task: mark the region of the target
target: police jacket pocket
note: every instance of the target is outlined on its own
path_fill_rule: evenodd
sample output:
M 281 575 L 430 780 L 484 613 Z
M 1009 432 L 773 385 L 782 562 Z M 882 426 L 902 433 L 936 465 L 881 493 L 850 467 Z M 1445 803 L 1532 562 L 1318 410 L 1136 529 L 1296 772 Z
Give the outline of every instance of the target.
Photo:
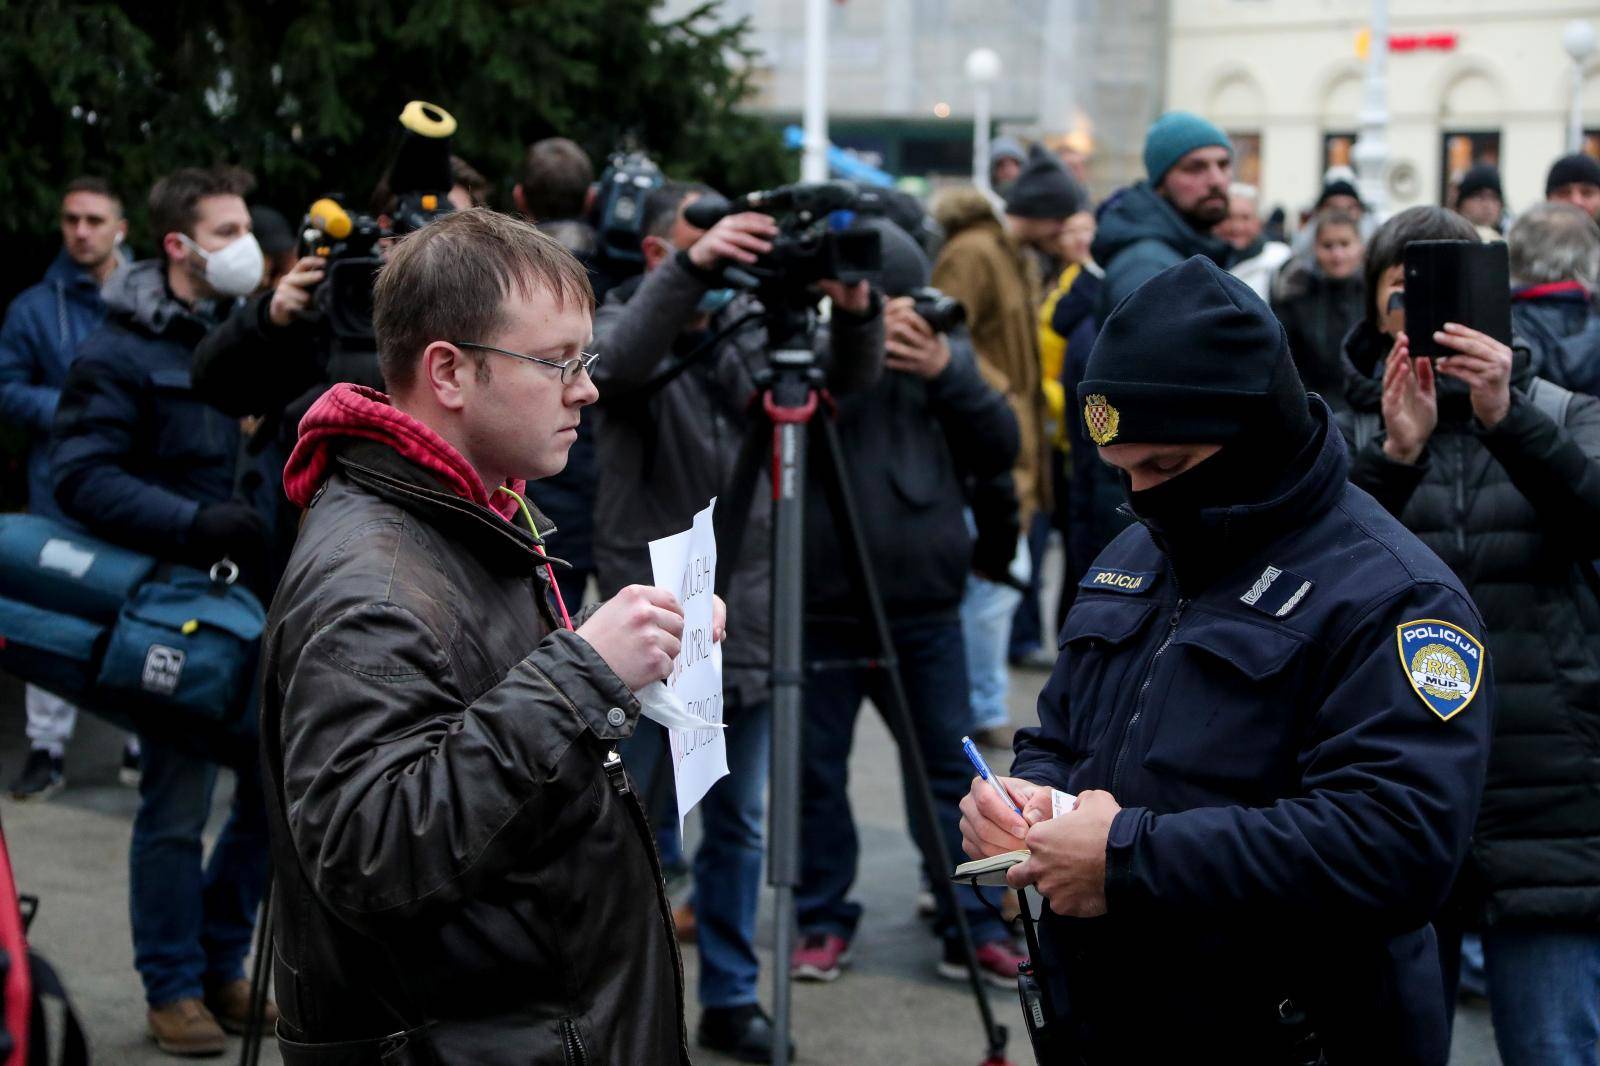
M 1177 631 L 1150 696 L 1155 704 L 1145 765 L 1150 769 L 1222 784 L 1230 797 L 1248 799 L 1257 791 L 1271 792 L 1293 768 L 1299 717 L 1297 691 L 1304 644 L 1287 633 L 1234 620 L 1203 616 Z
M 1097 746 L 1107 727 L 1120 708 L 1135 698 L 1140 679 L 1134 667 L 1144 657 L 1138 653 L 1141 635 L 1147 631 L 1157 605 L 1143 600 L 1102 596 L 1080 597 L 1070 610 L 1057 642 L 1072 680 L 1073 704 L 1067 709 L 1069 739 L 1077 751 L 1085 756 Z

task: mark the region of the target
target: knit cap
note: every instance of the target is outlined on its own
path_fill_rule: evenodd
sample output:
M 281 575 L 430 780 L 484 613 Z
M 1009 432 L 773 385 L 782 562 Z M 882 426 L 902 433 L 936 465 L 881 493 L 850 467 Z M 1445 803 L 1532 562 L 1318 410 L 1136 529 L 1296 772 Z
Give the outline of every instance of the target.
M 1161 116 L 1148 130 L 1143 153 L 1143 158 L 1149 181 L 1152 185 L 1158 184 L 1169 170 L 1187 153 L 1201 147 L 1220 146 L 1233 153 L 1233 145 L 1225 132 L 1209 121 L 1190 112 L 1172 111 Z

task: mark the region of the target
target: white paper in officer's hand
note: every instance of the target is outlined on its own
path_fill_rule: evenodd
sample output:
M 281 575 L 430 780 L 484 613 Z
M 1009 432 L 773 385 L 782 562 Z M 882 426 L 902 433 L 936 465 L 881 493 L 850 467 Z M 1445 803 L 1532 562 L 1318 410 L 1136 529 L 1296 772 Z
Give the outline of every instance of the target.
M 680 701 L 688 719 L 705 724 L 692 728 L 668 728 L 673 760 L 680 823 L 717 780 L 728 773 L 725 738 L 723 733 L 722 650 L 712 639 L 716 549 L 712 520 L 716 498 L 696 515 L 690 530 L 649 543 L 654 584 L 675 593 L 684 612 L 684 631 L 680 652 L 664 688 Z

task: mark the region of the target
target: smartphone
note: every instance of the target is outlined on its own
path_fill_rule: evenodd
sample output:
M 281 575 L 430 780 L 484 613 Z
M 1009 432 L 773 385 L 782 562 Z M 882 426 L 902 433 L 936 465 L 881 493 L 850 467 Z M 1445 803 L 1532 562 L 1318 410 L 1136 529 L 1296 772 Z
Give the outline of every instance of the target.
M 1405 328 L 1413 358 L 1450 356 L 1453 351 L 1438 344 L 1432 335 L 1452 321 L 1484 333 L 1508 345 L 1511 341 L 1510 292 L 1507 245 L 1499 241 L 1490 243 L 1462 240 L 1411 241 L 1404 249 L 1405 305 Z

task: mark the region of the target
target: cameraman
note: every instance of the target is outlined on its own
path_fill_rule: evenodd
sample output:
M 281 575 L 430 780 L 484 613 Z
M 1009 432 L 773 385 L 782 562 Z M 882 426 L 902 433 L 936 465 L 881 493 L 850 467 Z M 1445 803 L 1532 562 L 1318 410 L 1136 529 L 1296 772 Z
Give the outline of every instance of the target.
M 597 421 L 598 470 L 594 554 L 602 598 L 639 581 L 652 584 L 647 542 L 682 531 L 713 496 L 727 496 L 745 430 L 754 372 L 767 362 L 768 337 L 757 319 L 762 307 L 754 297 L 717 288 L 723 264 L 750 264 L 771 250 L 779 226 L 759 212 L 729 215 L 704 232 L 684 219 L 684 208 L 710 190 L 703 186 L 670 182 L 651 192 L 645 203 L 643 247 L 646 271 L 612 290 L 595 317 L 596 381 L 602 398 Z M 758 966 L 753 940 L 761 873 L 770 719 L 770 493 L 757 488 L 730 585 L 724 683 L 729 775 L 716 782 L 702 804 L 705 832 L 693 865 L 700 957 L 701 1045 L 751 1061 L 771 1059 L 773 1031 L 756 998 Z M 832 388 L 841 393 L 868 388 L 881 374 L 884 341 L 879 299 L 864 282 L 850 287 L 826 281 L 819 286 L 833 299 L 832 340 L 819 338 L 818 351 Z M 664 733 L 653 726 L 636 732 L 628 757 L 643 795 L 651 795 L 649 744 L 664 751 Z
M 964 327 L 946 336 L 935 332 L 906 294 L 927 284 L 929 264 L 913 240 L 891 222 L 871 220 L 882 236 L 884 291 L 895 296 L 884 310 L 888 370 L 872 388 L 841 400 L 837 420 L 843 458 L 872 570 L 878 578 L 898 663 L 949 856 L 960 856 L 959 802 L 969 787 L 972 771 L 960 749 L 968 718 L 966 663 L 962 654 L 960 604 L 974 554 L 964 515 L 963 476 L 984 480 L 1008 474 L 1018 454 L 1019 428 L 1005 396 L 985 383 Z M 885 709 L 891 686 L 884 672 L 853 667 L 820 670 L 807 678 L 802 764 L 801 875 L 796 898 L 801 940 L 790 964 L 797 979 L 830 980 L 838 975 L 863 908 L 846 897 L 857 873 L 858 843 L 845 783 L 856 718 L 864 696 Z M 812 477 L 806 511 L 807 662 L 865 661 L 880 653 L 863 611 L 835 516 L 827 509 L 820 476 Z M 998 915 L 999 889 L 987 908 L 971 888 L 957 890 L 986 978 L 1013 988 L 1019 961 Z M 934 925 L 946 944 L 940 974 L 957 980 L 967 977 L 953 918 L 941 898 Z M 949 877 L 918 832 L 928 882 Z M 908 793 L 908 819 L 919 826 L 917 809 Z

